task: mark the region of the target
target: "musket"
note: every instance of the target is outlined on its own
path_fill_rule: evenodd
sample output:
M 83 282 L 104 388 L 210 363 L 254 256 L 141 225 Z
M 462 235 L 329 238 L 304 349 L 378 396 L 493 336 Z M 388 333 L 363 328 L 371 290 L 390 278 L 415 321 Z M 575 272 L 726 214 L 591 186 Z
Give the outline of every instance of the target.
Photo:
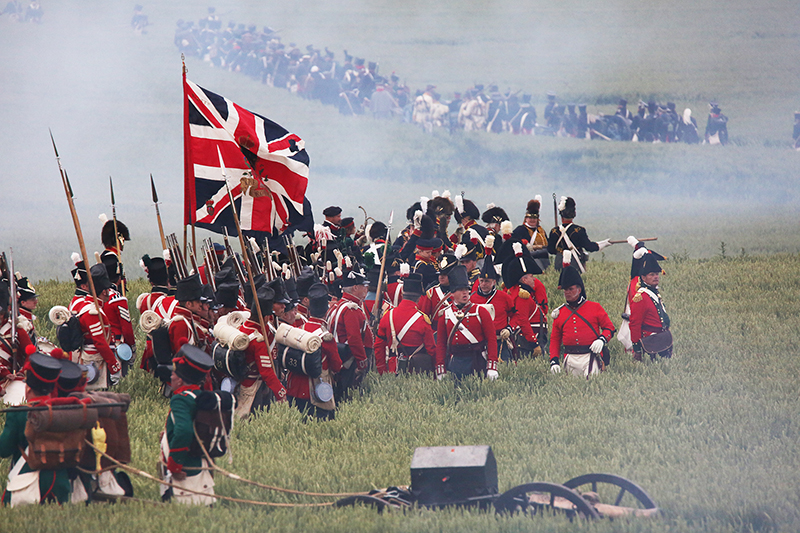
M 158 204 L 158 197 L 154 183 L 153 177 L 151 172 L 150 177 L 152 198 L 155 208 L 159 231 L 160 236 L 162 245 L 162 250 L 167 250 L 167 245 L 164 232 Z
M 266 279 L 270 281 L 274 280 L 276 275 L 273 265 L 271 250 L 269 244 L 269 240 L 265 238 L 265 245 L 262 254 L 264 261 L 264 270 L 266 270 Z
M 552 195 L 553 200 L 554 214 L 554 227 L 556 228 L 559 226 L 558 221 L 558 214 L 557 199 L 555 191 Z
M 121 256 L 122 248 L 120 241 L 117 224 L 114 189 L 113 188 L 113 181 L 111 176 L 109 176 L 110 191 L 112 212 L 112 216 L 116 247 L 118 258 L 120 273 L 125 273 Z M 126 295 L 126 283 L 125 281 L 124 274 L 120 276 L 120 292 L 124 298 Z
M 213 270 L 211 262 L 209 255 L 209 251 L 204 241 L 203 246 L 203 263 L 205 267 L 206 277 L 215 293 L 216 292 L 215 273 Z
M 213 272 L 215 274 L 220 271 L 221 266 L 218 260 L 215 249 L 214 248 L 214 244 L 209 236 L 205 241 L 209 256 L 209 258 Z
M 256 276 L 263 273 L 263 269 L 258 261 L 257 254 L 260 250 L 260 249 L 252 236 L 245 240 L 247 248 L 247 252 L 248 258 L 252 267 Z
M 292 240 L 290 236 L 284 233 L 284 239 L 287 249 L 287 254 L 289 258 L 292 272 L 295 277 L 299 277 L 302 267 L 299 256 Z
M 229 237 L 227 227 L 223 227 L 224 231 L 224 244 L 226 248 L 226 252 L 229 256 L 233 258 L 234 267 L 242 290 L 244 290 L 246 283 L 244 273 L 242 270 L 241 264 L 238 259 L 229 242 Z
M 652 237 L 648 238 L 639 238 L 636 240 L 643 242 L 656 241 L 658 237 Z M 609 243 L 612 244 L 618 244 L 627 243 L 627 240 L 610 240 Z
M 2 257 L 3 267 L 9 281 L 10 305 L 10 315 L 9 319 L 11 330 L 11 340 L 10 338 L 12 365 L 12 372 L 15 373 L 19 370 L 19 362 L 16 356 L 16 349 L 18 345 L 17 330 L 17 321 L 19 313 L 16 278 L 13 261 L 13 248 L 10 250 L 8 260 L 4 251 Z
M 74 205 L 73 192 L 68 177 L 67 172 L 63 169 L 57 149 L 53 138 L 52 131 L 49 130 L 52 144 L 54 149 L 56 159 L 70 210 L 73 223 L 87 274 L 89 288 L 101 327 L 101 331 L 105 332 L 105 325 L 100 303 L 95 288 L 88 261 L 88 255 L 86 251 L 85 243 L 77 213 Z
M 393 221 L 393 211 L 391 211 L 386 234 L 383 254 L 376 292 L 375 301 L 373 307 L 373 320 L 374 328 L 377 329 L 381 316 L 381 310 L 383 306 L 383 282 L 388 254 L 388 250 L 391 246 L 389 241 L 391 228 Z
M 60 410 L 82 410 L 86 408 L 93 409 L 101 409 L 117 407 L 129 407 L 129 403 L 119 402 L 100 403 L 94 402 L 93 403 L 83 404 L 51 405 L 46 405 L 34 406 L 28 405 L 16 406 L 0 410 L 0 413 L 18 412 L 22 412 Z
M 199 275 L 199 271 L 194 252 L 193 244 L 189 244 L 188 247 L 188 253 L 193 270 L 194 273 Z
M 182 253 L 180 251 L 180 246 L 176 236 L 173 232 L 166 237 L 168 249 L 170 253 L 171 259 L 176 269 L 179 279 L 182 279 L 188 276 L 188 274 Z
M 263 314 L 258 299 L 252 268 L 247 256 L 248 255 L 237 212 L 236 212 L 234 200 L 227 181 L 226 171 L 221 153 L 218 146 L 218 155 L 222 172 L 222 176 L 225 183 L 233 216 L 245 262 L 245 266 L 247 271 L 252 296 L 255 306 L 262 334 L 266 337 L 267 331 Z

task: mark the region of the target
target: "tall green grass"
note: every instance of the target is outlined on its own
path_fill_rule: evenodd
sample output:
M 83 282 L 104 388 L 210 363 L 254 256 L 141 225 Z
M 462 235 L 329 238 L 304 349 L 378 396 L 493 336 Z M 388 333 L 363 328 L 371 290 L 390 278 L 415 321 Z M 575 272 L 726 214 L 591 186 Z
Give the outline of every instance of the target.
M 96 528 L 154 532 L 176 526 L 210 530 L 335 531 L 739 531 L 796 530 L 800 524 L 798 505 L 800 413 L 798 338 L 800 331 L 796 302 L 800 296 L 800 255 L 667 261 L 662 286 L 677 343 L 674 359 L 635 365 L 614 341 L 610 370 L 588 382 L 565 375 L 552 376 L 541 358 L 502 366 L 498 382 L 468 379 L 458 388 L 449 379 L 439 383 L 417 376 L 368 376 L 360 396 L 339 408 L 335 422 L 306 421 L 294 410 L 281 404 L 233 428 L 233 465 L 222 462 L 224 468 L 264 483 L 311 491 L 347 492 L 410 483 L 409 467 L 414 448 L 420 446 L 490 444 L 497 458 L 500 491 L 531 480 L 558 482 L 589 472 L 614 472 L 642 485 L 664 510 L 661 518 L 570 523 L 560 516 L 502 517 L 476 511 L 419 509 L 380 515 L 368 509 L 303 509 L 271 510 L 221 502 L 212 509 L 155 508 L 136 504 L 0 510 L 8 530 L 75 531 Z M 168 410 L 152 379 L 136 371 L 119 386 L 135 399 L 129 412 L 134 466 L 155 473 L 159 436 Z M 629 267 L 627 263 L 591 262 L 585 280 L 589 297 L 602 303 L 619 325 Z M 218 477 L 217 492 L 228 496 L 284 502 L 305 502 L 311 499 L 267 492 Z M 42 308 L 66 301 L 72 289 L 64 284 L 41 284 Z M 562 303 L 554 271 L 542 276 L 553 306 Z M 133 478 L 138 497 L 157 499 L 157 489 L 151 483 Z M 132 296 L 145 289 L 143 282 L 135 282 Z M 44 323 L 39 331 L 52 334 Z

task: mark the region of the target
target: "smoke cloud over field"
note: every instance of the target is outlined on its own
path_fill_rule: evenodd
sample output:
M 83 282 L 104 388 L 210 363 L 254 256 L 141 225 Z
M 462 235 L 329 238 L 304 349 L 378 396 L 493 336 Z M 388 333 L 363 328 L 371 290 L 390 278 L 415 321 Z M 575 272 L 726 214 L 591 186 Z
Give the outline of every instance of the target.
M 595 238 L 658 230 L 667 212 L 678 228 L 700 216 L 708 232 L 685 249 L 686 238 L 664 246 L 704 256 L 732 231 L 728 223 L 711 220 L 716 213 L 753 213 L 778 204 L 785 215 L 798 209 L 798 158 L 786 146 L 794 97 L 784 89 L 797 80 L 797 37 L 789 29 L 797 13 L 768 18 L 743 2 L 720 14 L 718 7 L 687 2 L 647 8 L 626 0 L 603 6 L 574 0 L 558 4 L 512 1 L 501 4 L 345 1 L 334 3 L 313 0 L 302 5 L 233 1 L 214 3 L 221 20 L 276 28 L 285 44 L 328 46 L 340 61 L 343 50 L 379 63 L 382 75 L 394 71 L 414 90 L 433 82 L 445 99 L 477 82 L 531 93 L 540 116 L 546 90 L 556 90 L 562 103 L 584 101 L 592 112 L 614 110 L 610 103 L 623 94 L 632 102 L 650 96 L 692 107 L 702 129 L 707 99 L 718 98 L 732 119 L 730 129 L 737 146 L 712 151 L 707 147 L 649 146 L 484 134 L 449 136 L 445 131 L 427 135 L 410 125 L 339 116 L 336 111 L 190 57 L 189 79 L 283 125 L 303 137 L 312 161 L 309 196 L 318 214 L 326 204 L 340 204 L 353 216 L 363 204 L 372 216 L 385 219 L 393 208 L 398 214 L 430 189 L 464 190 L 480 206 L 493 201 L 516 214 L 534 194 L 570 194 L 578 199 L 581 215 Z M 182 112 L 179 53 L 173 43 L 176 20 L 199 20 L 206 12 L 209 2 L 183 1 L 144 6 L 152 24 L 143 35 L 136 35 L 130 26 L 133 5 L 88 0 L 45 3 L 42 24 L 20 23 L 0 16 L 1 113 L 0 158 L 3 162 L 1 246 L 14 246 L 21 267 L 34 278 L 66 276 L 70 252 L 78 249 L 47 131 L 51 128 L 70 177 L 89 252 L 100 248 L 98 213 L 109 212 L 108 175 L 114 177 L 119 217 L 131 227 L 134 238 L 125 251 L 129 261 L 159 246 L 147 176 L 154 173 L 167 232 L 181 233 L 182 179 Z M 759 220 L 733 232 L 733 247 L 769 251 L 792 249 L 781 234 L 762 248 L 743 244 L 755 241 Z M 696 55 L 705 38 L 718 43 L 713 54 Z M 630 220 L 637 198 L 649 214 Z

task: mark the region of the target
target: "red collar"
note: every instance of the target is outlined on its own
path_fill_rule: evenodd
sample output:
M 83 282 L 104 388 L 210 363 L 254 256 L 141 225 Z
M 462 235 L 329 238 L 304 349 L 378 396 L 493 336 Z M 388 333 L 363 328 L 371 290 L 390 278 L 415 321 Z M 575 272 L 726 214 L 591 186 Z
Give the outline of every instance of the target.
M 343 292 L 342 296 L 341 301 L 346 301 L 344 300 L 350 301 L 356 303 L 360 305 L 362 304 L 362 301 L 360 300 L 355 296 L 351 294 L 344 292 Z
M 465 230 L 469 228 L 477 223 L 475 220 L 470 220 L 464 225 L 463 226 Z
M 180 394 L 183 392 L 188 391 L 199 390 L 200 389 L 200 385 L 192 384 L 188 384 L 190 385 L 185 385 L 179 388 L 172 393 L 175 395 Z
M 309 323 L 326 326 L 327 325 L 324 319 L 315 317 L 309 317 L 308 320 Z

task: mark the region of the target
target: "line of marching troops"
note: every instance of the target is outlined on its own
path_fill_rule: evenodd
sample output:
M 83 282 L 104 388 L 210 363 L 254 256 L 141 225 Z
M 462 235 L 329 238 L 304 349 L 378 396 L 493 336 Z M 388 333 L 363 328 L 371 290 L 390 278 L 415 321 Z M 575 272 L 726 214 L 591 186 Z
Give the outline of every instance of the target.
M 497 380 L 500 362 L 548 354 L 552 373 L 568 372 L 588 379 L 609 365 L 608 346 L 616 329 L 602 305 L 589 300 L 582 278 L 590 254 L 611 245 L 610 240 L 590 241 L 585 228 L 575 223 L 576 202 L 564 196 L 558 206 L 561 223 L 546 233 L 540 225 L 541 198 L 528 201 L 522 223 L 515 228 L 503 208 L 489 204 L 483 213 L 468 199 L 435 191 L 407 209 L 408 224 L 391 243 L 387 224 L 376 221 L 360 230 L 336 205 L 326 208 L 307 245 L 267 253 L 250 240 L 242 256 L 207 239 L 203 264 L 187 269 L 177 248 L 140 260 L 152 289 L 134 299 L 147 339 L 138 366 L 158 378 L 171 407 L 162 442 L 162 479 L 172 484 L 167 495 L 188 503 L 213 503 L 213 485 L 207 457 L 191 451 L 200 396 L 208 391 L 231 395 L 230 418 L 242 418 L 275 402 L 287 401 L 310 416 L 332 420 L 337 404 L 348 399 L 372 368 L 380 374 L 424 371 L 439 381 L 449 373 L 456 382 L 471 374 Z M 112 389 L 134 364 L 136 349 L 121 261 L 122 248 L 131 235 L 122 221 L 107 221 L 101 234 L 105 249 L 90 268 L 78 254 L 73 254 L 75 294 L 69 307 L 54 307 L 48 315 L 58 326 L 59 349 L 35 333 L 37 293 L 28 280 L 13 272 L 16 294 L 10 296 L 8 278 L 0 285 L 1 323 L 0 376 L 5 402 L 34 405 L 59 392 Z M 631 236 L 627 241 L 634 249 L 624 322 L 618 337 L 635 360 L 672 356 L 670 324 L 659 290 L 662 257 Z M 12 422 L 11 413 L 0 439 L 0 454 L 19 464 L 26 445 L 25 418 Z M 565 303 L 552 309 L 539 274 L 549 267 L 553 255 Z M 68 476 L 41 477 L 39 499 L 69 500 Z M 12 297 L 18 301 L 16 339 L 11 335 Z M 15 490 L 7 490 L 9 503 Z
M 470 131 L 481 130 L 493 133 L 503 132 L 622 141 L 728 144 L 727 119 L 715 101 L 710 103 L 705 133 L 700 133 L 689 107 L 679 114 L 674 103 L 639 102 L 636 113 L 627 110 L 627 100 L 620 98 L 617 111 L 612 115 L 588 114 L 586 104 L 560 104 L 555 93 L 548 93 L 541 123 L 531 101 L 532 95 L 500 91 L 497 85 L 476 84 L 462 92 L 454 93 L 452 99 L 443 99 L 433 84 L 413 92 L 394 72 L 388 78 L 380 74 L 378 63 L 353 56 L 346 51 L 341 62 L 326 46 L 323 51 L 310 44 L 303 50 L 294 43 L 284 44 L 273 28 L 230 22 L 225 28 L 213 7 L 198 22 L 178 20 L 174 42 L 182 53 L 201 58 L 213 66 L 243 73 L 272 86 L 286 89 L 303 97 L 336 106 L 343 115 L 368 115 L 381 119 L 399 118 L 418 125 L 429 132 L 436 128 Z

